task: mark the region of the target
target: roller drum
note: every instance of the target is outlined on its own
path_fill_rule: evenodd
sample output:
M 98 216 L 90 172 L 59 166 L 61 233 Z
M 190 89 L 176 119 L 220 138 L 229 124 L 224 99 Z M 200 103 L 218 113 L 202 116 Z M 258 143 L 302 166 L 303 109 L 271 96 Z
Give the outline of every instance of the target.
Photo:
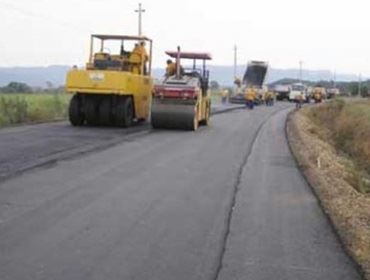
M 156 100 L 152 104 L 151 121 L 153 128 L 166 128 L 179 129 L 194 130 L 195 108 L 195 103 L 188 103 L 184 104 L 180 102 L 166 103 Z

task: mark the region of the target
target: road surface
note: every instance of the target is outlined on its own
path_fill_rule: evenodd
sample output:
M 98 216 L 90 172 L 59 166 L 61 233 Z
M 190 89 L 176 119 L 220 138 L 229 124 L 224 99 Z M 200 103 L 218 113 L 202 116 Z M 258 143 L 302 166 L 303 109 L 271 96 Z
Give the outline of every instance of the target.
M 65 120 L 60 122 L 46 123 L 22 126 L 0 129 L 0 181 L 3 181 L 13 176 L 36 167 L 55 164 L 57 161 L 104 149 L 125 141 L 129 140 L 131 135 L 139 133 L 143 134 L 147 133 L 150 128 L 149 123 L 140 123 L 128 129 L 121 129 L 102 127 L 73 127 Z M 230 111 L 243 106 L 231 104 L 213 104 L 211 113 L 216 114 Z
M 260 107 L 253 111 L 238 110 L 214 116 L 210 128 L 202 127 L 198 132 L 168 131 L 152 131 L 142 134 L 133 134 L 124 141 L 107 148 L 62 160 L 51 166 L 31 170 L 3 181 L 0 185 L 0 279 L 48 279 L 62 280 L 141 279 L 176 280 L 205 279 L 360 279 L 355 267 L 344 252 L 311 191 L 297 169 L 286 143 L 284 125 L 287 114 L 292 107 L 288 104 L 281 103 L 273 107 Z M 112 130 L 119 135 L 123 130 Z M 104 137 L 105 129 L 98 136 Z

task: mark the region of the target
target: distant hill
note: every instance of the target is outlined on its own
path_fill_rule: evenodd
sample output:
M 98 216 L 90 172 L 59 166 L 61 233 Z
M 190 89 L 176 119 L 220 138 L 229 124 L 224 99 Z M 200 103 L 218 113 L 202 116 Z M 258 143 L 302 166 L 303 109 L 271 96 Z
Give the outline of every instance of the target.
M 13 81 L 25 83 L 33 87 L 47 87 L 47 82 L 51 83 L 56 87 L 65 84 L 65 78 L 66 72 L 71 68 L 68 66 L 57 66 L 41 67 L 24 67 L 4 68 L 0 68 L 0 86 L 4 86 Z
M 34 87 L 47 87 L 47 83 L 50 83 L 54 86 L 62 86 L 65 82 L 65 77 L 67 72 L 70 68 L 69 66 L 55 65 L 56 66 L 42 67 L 26 67 L 0 68 L 0 86 L 6 86 L 10 81 L 22 82 Z M 217 80 L 220 85 L 232 85 L 233 81 L 233 67 L 229 66 L 208 66 L 211 74 L 210 80 Z M 280 69 L 270 68 L 267 79 L 268 83 L 287 78 L 296 79 L 299 74 L 299 69 Z M 328 80 L 332 80 L 332 75 L 330 71 L 322 70 L 318 71 L 312 70 L 303 70 L 303 79 L 311 81 Z M 337 74 L 337 81 L 356 81 L 358 76 L 349 74 Z M 153 75 L 157 78 L 163 77 L 164 69 L 157 68 L 153 70 Z M 238 73 L 241 77 L 245 70 L 245 66 L 238 66 Z

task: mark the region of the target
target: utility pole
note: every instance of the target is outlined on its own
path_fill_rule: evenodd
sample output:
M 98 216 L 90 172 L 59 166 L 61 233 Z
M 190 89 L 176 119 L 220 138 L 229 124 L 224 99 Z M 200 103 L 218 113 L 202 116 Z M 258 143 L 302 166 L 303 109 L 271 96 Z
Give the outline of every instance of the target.
M 299 61 L 299 78 L 301 85 L 302 83 L 302 71 L 303 61 Z
M 145 12 L 145 9 L 142 9 L 142 5 L 143 4 L 139 3 L 139 8 L 134 12 L 138 13 L 138 35 L 141 36 L 142 36 L 142 13 Z
M 234 80 L 237 76 L 237 46 L 235 43 L 234 48 Z
M 360 72 L 359 76 L 358 85 L 358 97 L 361 97 L 361 89 L 362 77 Z

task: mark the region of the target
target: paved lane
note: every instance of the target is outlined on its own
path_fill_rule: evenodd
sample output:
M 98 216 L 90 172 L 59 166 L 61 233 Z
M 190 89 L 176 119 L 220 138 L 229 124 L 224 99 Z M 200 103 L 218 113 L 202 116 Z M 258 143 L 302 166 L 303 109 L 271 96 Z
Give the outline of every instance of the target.
M 332 234 L 314 199 L 301 179 L 292 182 L 312 207 L 307 208 L 305 203 L 291 203 L 293 214 L 277 201 L 290 200 L 288 189 L 282 188 L 282 197 L 270 206 L 266 202 L 271 196 L 260 196 L 261 187 L 256 182 L 244 187 L 235 195 L 235 187 L 242 187 L 244 179 L 251 172 L 258 174 L 259 170 L 247 170 L 259 144 L 266 145 L 267 138 L 258 131 L 270 131 L 270 120 L 283 124 L 285 115 L 274 114 L 290 105 L 280 104 L 272 108 L 261 107 L 252 112 L 242 110 L 214 116 L 210 128 L 201 128 L 198 132 L 157 131 L 135 136 L 108 149 L 69 160 L 60 161 L 52 167 L 34 170 L 6 181 L 0 184 L 0 280 L 13 279 L 115 279 L 215 279 L 218 275 L 224 279 L 267 279 L 258 277 L 260 270 L 250 274 L 236 260 L 244 262 L 251 256 L 256 260 L 257 253 L 269 260 L 268 254 L 281 257 L 288 265 L 295 265 L 288 260 L 307 261 L 306 266 L 312 268 L 313 259 L 317 257 L 330 275 L 355 275 L 354 269 L 345 256 Z M 248 233 L 259 233 L 259 240 L 252 234 L 246 234 L 249 228 L 243 218 L 253 216 L 248 210 L 240 207 L 238 200 L 243 198 L 243 188 L 248 189 L 256 199 L 250 198 L 252 205 L 261 205 L 255 209 L 263 225 L 276 216 L 284 223 L 280 226 L 257 230 Z M 274 164 L 261 169 L 265 183 L 285 178 L 284 184 L 291 185 L 289 179 L 300 178 L 294 166 L 289 164 L 288 175 L 283 176 L 267 170 Z M 325 239 L 316 238 L 321 242 L 317 246 L 329 252 L 326 259 L 304 244 L 316 241 L 309 233 L 323 232 L 329 236 Z M 284 131 L 278 129 L 269 136 L 276 140 L 269 149 L 278 154 Z M 281 250 L 288 237 L 292 238 L 293 245 L 289 246 L 290 250 Z M 265 160 L 269 160 L 269 153 L 264 153 L 258 159 L 260 168 Z M 305 222 L 306 226 L 296 232 L 294 224 L 298 221 Z M 287 225 L 293 227 L 287 235 L 279 234 Z M 268 230 L 276 230 L 276 238 L 269 240 Z M 233 217 L 239 213 L 240 229 Z M 235 212 L 231 212 L 235 196 L 237 204 Z M 272 217 L 268 216 L 273 206 L 277 213 Z M 328 261 L 332 255 L 338 256 L 335 262 Z M 302 239 L 292 233 L 305 233 Z M 342 268 L 331 267 L 332 263 Z M 308 251 L 307 256 L 300 249 Z M 261 253 L 255 248 L 263 248 Z M 231 232 L 228 226 L 231 220 Z
M 149 132 L 151 126 L 147 123 L 140 123 L 128 129 L 101 127 L 74 127 L 65 121 L 63 122 L 56 122 L 22 126 L 0 129 L 0 182 L 21 172 L 29 170 L 36 167 L 54 164 L 57 160 L 69 158 L 96 151 L 96 150 L 108 148 L 119 143 L 126 141 L 132 134 Z M 211 113 L 216 114 L 226 112 L 243 106 L 230 104 L 213 104 Z
M 298 170 L 288 147 L 284 131 L 287 111 L 282 111 L 277 114 L 264 125 L 254 143 L 252 151 L 243 169 L 240 183 L 237 187 L 236 199 L 229 233 L 219 279 L 239 279 L 258 280 L 271 279 L 314 280 L 361 279 L 355 269 L 353 264 L 344 253 L 339 243 L 310 188 L 306 183 Z

